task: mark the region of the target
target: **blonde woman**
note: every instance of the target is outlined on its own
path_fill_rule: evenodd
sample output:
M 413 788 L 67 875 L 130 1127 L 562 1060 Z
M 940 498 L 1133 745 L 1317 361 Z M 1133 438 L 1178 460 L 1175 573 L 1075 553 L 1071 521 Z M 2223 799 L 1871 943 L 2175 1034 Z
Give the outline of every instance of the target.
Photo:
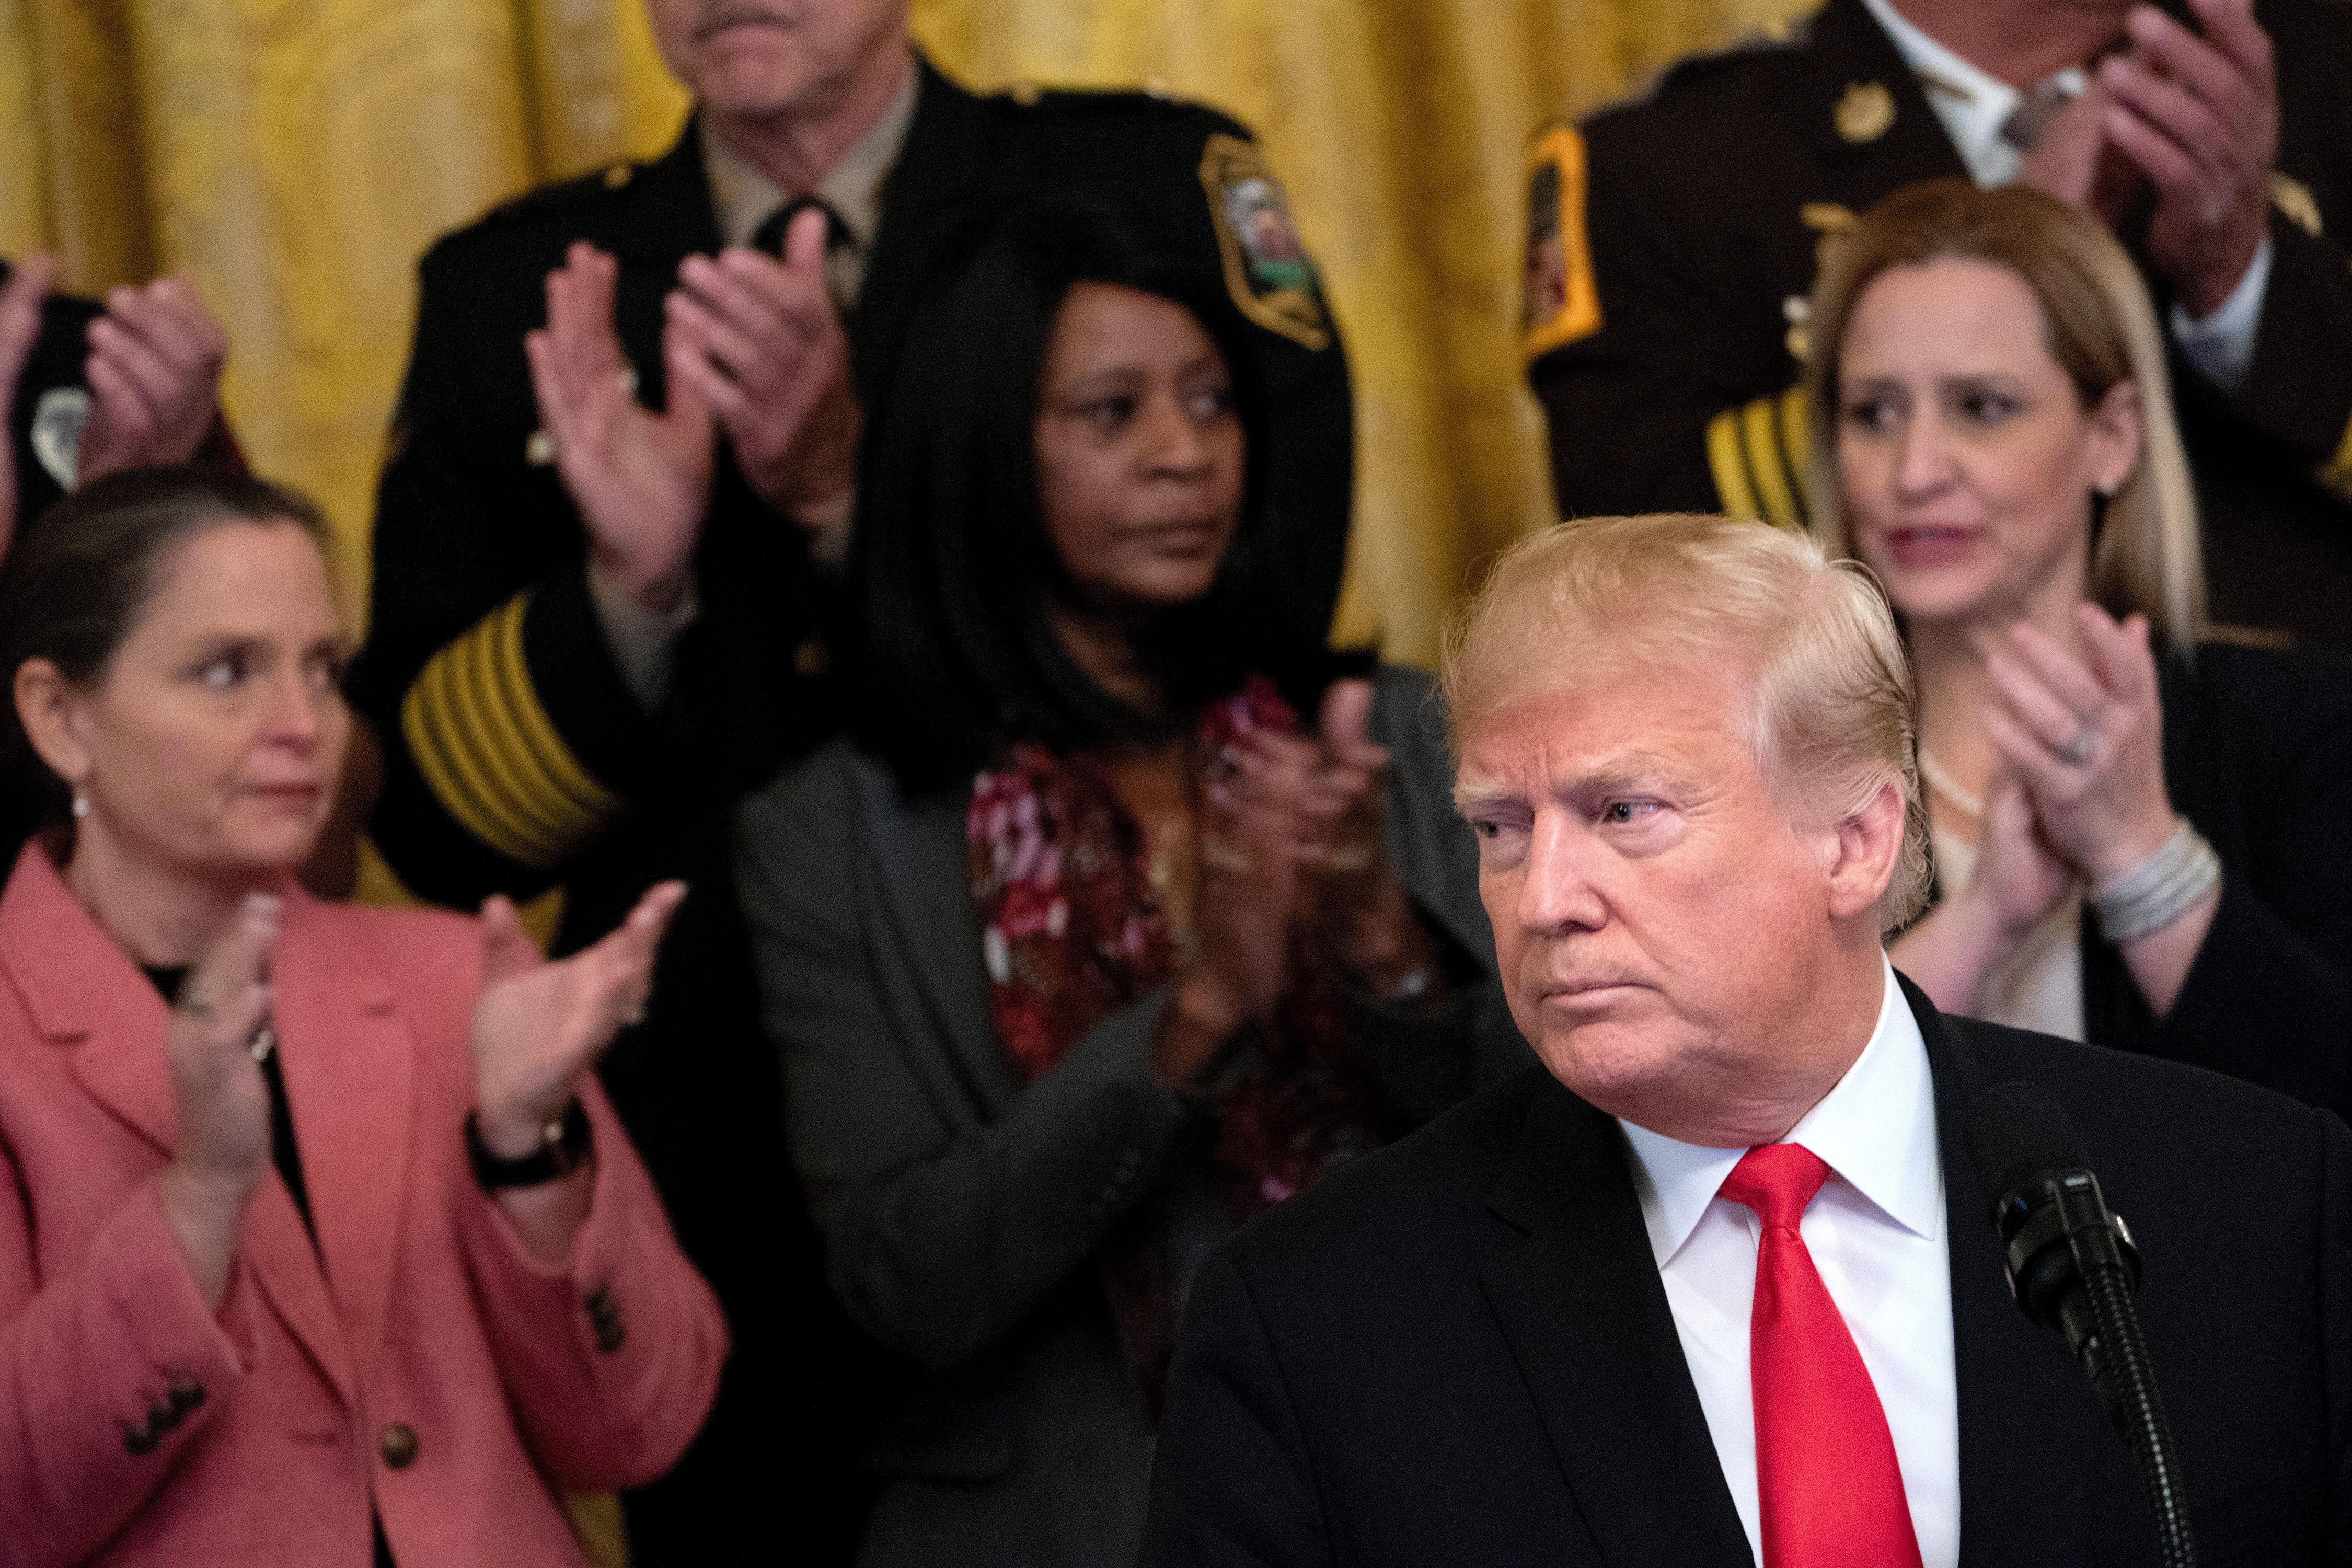
M 2219 643 L 2207 637 L 2199 525 L 2153 310 L 2127 256 L 2108 234 L 2069 206 L 2025 188 L 1982 190 L 1953 179 L 1916 184 L 1884 200 L 1832 247 L 1813 296 L 1810 399 L 1817 531 L 1877 573 L 1900 616 L 1920 684 L 1919 757 L 1936 858 L 1936 903 L 1892 945 L 1894 958 L 1944 1009 L 2199 1064 L 2346 1110 L 2352 1096 L 2352 662 Z

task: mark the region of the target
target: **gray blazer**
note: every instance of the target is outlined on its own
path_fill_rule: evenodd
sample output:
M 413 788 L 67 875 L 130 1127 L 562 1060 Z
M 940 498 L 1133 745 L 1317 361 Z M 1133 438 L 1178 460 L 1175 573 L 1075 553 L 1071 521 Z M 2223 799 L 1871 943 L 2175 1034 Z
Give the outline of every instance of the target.
M 738 816 L 738 880 L 756 944 L 767 1028 L 785 1054 L 793 1152 L 827 1243 L 830 1278 L 854 1320 L 921 1369 L 907 1405 L 871 1456 L 884 1486 L 859 1561 L 867 1567 L 1131 1564 L 1140 1542 L 1152 1440 L 1143 1400 L 1092 1267 L 1108 1234 L 1142 1225 L 1170 1247 L 1179 1276 L 1232 1227 L 1209 1182 L 1206 1128 L 1197 1110 L 1155 1086 L 1146 1062 L 1164 990 L 1099 1023 L 1050 1072 L 1024 1086 L 1008 1068 L 988 1015 L 979 919 L 969 889 L 962 794 L 908 800 L 872 761 L 836 742 L 750 798 Z M 1445 1018 L 1414 1022 L 1364 1003 L 1352 1008 L 1364 1058 L 1402 1110 L 1421 1118 L 1531 1061 L 1495 985 L 1492 941 L 1477 894 L 1475 840 L 1453 811 L 1442 715 L 1426 676 L 1386 668 L 1377 677 L 1374 732 L 1395 754 L 1389 840 L 1403 881 L 1476 974 Z

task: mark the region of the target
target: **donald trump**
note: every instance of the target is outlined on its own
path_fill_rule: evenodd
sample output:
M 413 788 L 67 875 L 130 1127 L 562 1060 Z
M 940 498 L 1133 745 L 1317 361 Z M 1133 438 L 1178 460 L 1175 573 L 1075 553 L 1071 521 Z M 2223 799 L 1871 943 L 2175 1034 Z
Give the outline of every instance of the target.
M 2352 1138 L 2333 1116 L 2201 1071 L 1938 1015 L 1884 957 L 1883 938 L 1921 908 L 1927 870 L 1914 762 L 1912 682 L 1891 615 L 1868 575 L 1794 533 L 1709 517 L 1650 517 L 1563 523 L 1508 552 L 1451 631 L 1444 668 L 1462 812 L 1480 838 L 1481 885 L 1514 1015 L 1541 1063 L 1272 1213 L 1213 1253 L 1198 1276 L 1172 1375 L 1146 1559 L 1160 1564 L 2136 1564 L 2161 1560 L 2138 1472 L 2062 1341 L 2019 1313 L 1960 1125 L 1984 1089 L 2021 1079 L 2056 1097 L 2141 1250 L 2140 1317 L 2168 1407 L 2205 1562 L 2352 1562 Z

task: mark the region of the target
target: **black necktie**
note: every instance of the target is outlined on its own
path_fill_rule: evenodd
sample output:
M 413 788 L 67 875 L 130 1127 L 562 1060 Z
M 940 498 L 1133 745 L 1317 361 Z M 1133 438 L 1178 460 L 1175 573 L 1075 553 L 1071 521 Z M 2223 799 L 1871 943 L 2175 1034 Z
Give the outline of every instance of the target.
M 763 221 L 754 232 L 751 241 L 751 247 L 781 259 L 786 232 L 793 220 L 804 211 L 813 208 L 824 213 L 826 221 L 826 248 L 829 253 L 849 247 L 853 242 L 846 226 L 826 204 L 815 196 L 803 195 L 792 199 Z

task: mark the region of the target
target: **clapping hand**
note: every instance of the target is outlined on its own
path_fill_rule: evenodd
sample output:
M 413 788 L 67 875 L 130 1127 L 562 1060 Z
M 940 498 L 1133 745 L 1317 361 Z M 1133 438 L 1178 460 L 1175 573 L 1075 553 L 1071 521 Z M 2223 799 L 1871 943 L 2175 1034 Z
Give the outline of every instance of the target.
M 2045 633 L 2022 623 L 2012 626 L 1986 657 L 1996 700 L 1985 711 L 1985 727 L 2006 769 L 2024 790 L 2042 839 L 2095 887 L 2132 868 L 2162 846 L 2178 824 L 2163 778 L 2158 686 L 2147 619 L 2135 614 L 2121 624 L 2087 602 L 2074 611 L 2084 656 L 2078 657 Z
M 2193 319 L 2217 310 L 2244 276 L 2268 230 L 2270 184 L 2278 148 L 2279 115 L 2272 45 L 2252 14 L 2252 0 L 2189 0 L 2204 34 L 2202 37 L 2149 5 L 2136 6 L 2127 21 L 2131 47 L 2100 63 L 2097 80 L 2113 97 L 2102 119 L 2108 138 L 2142 171 L 2158 195 L 2147 238 L 2147 253 Z
M 15 266 L 5 284 L 0 286 L 0 411 L 13 408 L 18 381 L 42 327 L 43 305 L 56 275 L 55 258 L 42 254 L 23 258 Z M 0 436 L 0 554 L 4 554 L 12 539 L 16 520 L 16 483 L 14 438 Z
M 278 900 L 267 894 L 247 895 L 229 928 L 205 951 L 184 978 L 173 1010 L 166 1047 L 179 1123 L 173 1161 L 158 1186 L 159 1198 L 206 1300 L 217 1305 L 225 1293 L 245 1207 L 268 1173 L 272 1157 L 268 1092 L 254 1047 L 270 1016 L 269 963 L 278 935 Z
M 2073 883 L 2071 867 L 2042 838 L 2031 798 L 2013 773 L 1998 773 L 1987 789 L 1984 811 L 1979 825 L 1978 858 L 1967 894 L 1988 901 L 1992 918 L 2007 943 L 2021 941 L 2055 909 Z
M 862 421 L 850 377 L 848 339 L 824 285 L 827 216 L 814 207 L 796 216 L 786 230 L 782 261 L 753 249 L 731 247 L 716 258 L 690 256 L 679 265 L 679 286 L 665 301 L 668 321 L 684 349 L 674 375 L 688 381 L 717 418 L 751 489 L 777 510 L 820 532 L 845 524 L 855 485 L 856 453 Z
M 613 258 L 583 241 L 570 247 L 565 265 L 546 278 L 548 325 L 526 335 L 525 347 L 542 428 L 553 443 L 555 465 L 588 532 L 591 563 L 648 609 L 667 612 L 682 603 L 690 582 L 691 560 L 709 503 L 715 458 L 714 426 L 689 363 L 694 357 L 674 327 L 664 334 L 667 407 L 657 415 L 640 403 L 613 322 L 618 266 Z
M 686 894 L 685 884 L 672 880 L 651 889 L 619 927 L 594 944 L 560 962 L 546 961 L 523 928 L 510 901 L 495 896 L 482 907 L 483 985 L 471 1028 L 477 1083 L 476 1126 L 483 1144 L 500 1158 L 521 1159 L 541 1146 L 544 1129 L 561 1121 L 583 1076 L 622 1027 L 642 1016 L 661 938 Z
M 166 276 L 140 288 L 121 287 L 108 291 L 105 313 L 88 326 L 90 352 L 83 373 L 91 396 L 89 416 L 80 435 L 77 459 L 78 481 L 83 485 L 110 473 L 142 467 L 184 462 L 194 457 L 212 432 L 218 416 L 217 387 L 227 350 L 226 335 L 190 280 Z

